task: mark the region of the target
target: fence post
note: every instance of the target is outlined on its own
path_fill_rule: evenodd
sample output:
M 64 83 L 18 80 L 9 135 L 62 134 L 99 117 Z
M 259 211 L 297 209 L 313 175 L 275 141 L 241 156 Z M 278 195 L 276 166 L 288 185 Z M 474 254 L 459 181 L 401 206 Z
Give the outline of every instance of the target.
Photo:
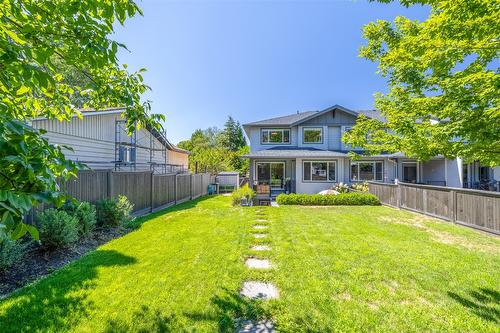
M 190 200 L 194 199 L 193 198 L 193 183 L 194 185 L 193 178 L 193 174 L 190 174 L 190 187 L 189 185 L 190 189 Z
M 452 223 L 456 223 L 456 214 L 457 216 L 456 209 L 457 205 L 456 200 L 456 192 L 455 190 L 451 190 L 450 193 L 450 208 L 449 206 L 450 212 L 450 220 Z
M 177 202 L 177 186 L 178 182 L 177 179 L 178 175 L 176 174 L 175 173 L 174 180 L 174 203 L 176 206 Z
M 107 172 L 108 192 L 107 190 L 107 199 L 111 199 L 112 198 L 114 193 L 113 188 L 114 184 L 113 183 L 113 174 L 111 169 L 110 168 Z
M 397 187 L 397 192 L 396 190 L 397 199 L 397 207 L 400 208 L 401 208 L 402 195 L 401 192 L 401 186 L 398 182 Z
M 154 193 L 154 173 L 155 172 L 151 171 L 150 176 L 150 212 L 153 212 L 154 206 L 154 201 L 153 197 Z

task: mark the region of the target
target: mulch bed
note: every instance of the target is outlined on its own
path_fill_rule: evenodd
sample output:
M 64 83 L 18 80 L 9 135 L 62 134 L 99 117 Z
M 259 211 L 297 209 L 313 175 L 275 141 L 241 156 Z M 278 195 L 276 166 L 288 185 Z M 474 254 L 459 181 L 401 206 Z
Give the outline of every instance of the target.
M 14 291 L 30 283 L 47 275 L 73 261 L 77 259 L 101 245 L 113 239 L 121 236 L 131 231 L 131 229 L 120 227 L 103 230 L 96 230 L 90 238 L 86 239 L 82 239 L 72 247 L 70 248 L 53 251 L 48 251 L 39 245 L 34 243 L 30 245 L 24 257 L 21 262 L 5 272 L 0 272 L 0 299 L 5 298 Z

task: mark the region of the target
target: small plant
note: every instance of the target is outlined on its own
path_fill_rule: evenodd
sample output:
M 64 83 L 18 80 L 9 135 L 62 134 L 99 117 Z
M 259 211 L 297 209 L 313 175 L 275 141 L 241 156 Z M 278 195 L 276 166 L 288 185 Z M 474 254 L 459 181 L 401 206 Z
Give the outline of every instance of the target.
M 38 218 L 40 229 L 40 239 L 43 245 L 49 248 L 61 248 L 66 247 L 74 243 L 78 240 L 78 219 L 74 216 L 69 215 L 68 213 L 62 210 L 48 209 L 39 215 Z
M 232 204 L 236 206 L 237 205 L 241 205 L 242 198 L 243 199 L 244 199 L 249 203 L 252 201 L 255 196 L 255 192 L 254 190 L 250 188 L 248 184 L 246 184 L 233 192 L 231 196 L 232 196 Z
M 356 190 L 364 192 L 368 192 L 369 188 L 368 187 L 368 183 L 366 182 L 362 182 L 364 183 L 353 183 L 351 187 Z
M 21 260 L 24 255 L 26 249 L 26 245 L 22 243 L 18 240 L 14 240 L 10 237 L 4 233 L 0 233 L 0 272 L 2 272 L 13 266 L 17 262 Z
M 343 193 L 336 195 L 307 194 L 280 194 L 277 198 L 277 203 L 281 205 L 293 205 L 316 206 L 341 205 L 380 205 L 380 201 L 375 195 L 367 193 L 358 193 L 353 192 L 349 193 Z
M 102 200 L 97 203 L 97 221 L 100 226 L 108 227 L 120 225 L 130 220 L 130 214 L 133 209 L 133 204 L 130 203 L 126 196 L 119 196 L 118 199 L 108 199 Z
M 87 202 L 74 203 L 73 201 L 69 201 L 61 208 L 69 214 L 76 217 L 78 220 L 78 231 L 81 237 L 87 237 L 91 235 L 95 228 L 96 222 L 96 210 L 95 206 Z
M 339 193 L 347 193 L 349 189 L 348 185 L 343 183 L 344 182 L 341 182 L 335 186 L 334 189 L 336 191 Z

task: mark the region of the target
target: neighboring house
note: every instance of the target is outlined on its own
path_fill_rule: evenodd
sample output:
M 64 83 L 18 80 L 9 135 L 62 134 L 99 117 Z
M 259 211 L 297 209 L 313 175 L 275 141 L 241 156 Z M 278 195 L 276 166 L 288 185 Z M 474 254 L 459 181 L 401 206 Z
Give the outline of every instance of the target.
M 336 105 L 321 111 L 310 111 L 249 123 L 242 125 L 250 142 L 250 153 L 244 156 L 250 159 L 250 182 L 261 196 L 273 196 L 281 192 L 315 193 L 330 188 L 336 183 L 347 183 L 367 181 L 393 182 L 398 181 L 457 187 L 472 187 L 490 183 L 494 175 L 493 169 L 476 163 L 462 164 L 460 159 L 449 160 L 442 157 L 437 157 L 425 162 L 420 162 L 406 157 L 401 154 L 383 154 L 366 157 L 352 161 L 347 154 L 351 151 L 358 151 L 343 143 L 341 139 L 342 135 L 354 125 L 359 114 L 385 121 L 378 110 L 352 110 Z
M 59 121 L 55 119 L 37 118 L 30 123 L 34 128 L 43 129 L 47 131 L 44 137 L 48 139 L 49 143 L 69 146 L 74 150 L 63 149 L 67 159 L 84 163 L 92 169 L 137 170 L 151 170 L 157 173 L 182 172 L 187 171 L 187 165 L 184 161 L 190 152 L 180 149 L 170 143 L 162 132 L 148 128 L 141 128 L 129 136 L 125 127 L 124 108 L 109 108 L 102 110 L 81 110 L 82 118 L 80 119 L 75 115 L 71 121 Z
M 171 146 L 173 147 L 168 149 L 168 154 L 167 158 L 169 163 L 172 164 L 181 166 L 185 169 L 187 170 L 188 169 L 189 161 L 189 155 L 192 153 L 188 151 L 177 147 L 175 146 Z

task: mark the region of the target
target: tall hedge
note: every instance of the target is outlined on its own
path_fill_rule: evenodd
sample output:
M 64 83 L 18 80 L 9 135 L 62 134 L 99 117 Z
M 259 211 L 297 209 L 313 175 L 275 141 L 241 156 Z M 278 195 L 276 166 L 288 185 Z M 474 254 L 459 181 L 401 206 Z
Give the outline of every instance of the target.
M 307 194 L 280 194 L 277 198 L 277 203 L 281 205 L 293 205 L 316 206 L 345 205 L 380 205 L 380 202 L 377 196 L 367 193 L 355 193 L 352 192 L 348 193 L 343 193 L 336 195 Z

